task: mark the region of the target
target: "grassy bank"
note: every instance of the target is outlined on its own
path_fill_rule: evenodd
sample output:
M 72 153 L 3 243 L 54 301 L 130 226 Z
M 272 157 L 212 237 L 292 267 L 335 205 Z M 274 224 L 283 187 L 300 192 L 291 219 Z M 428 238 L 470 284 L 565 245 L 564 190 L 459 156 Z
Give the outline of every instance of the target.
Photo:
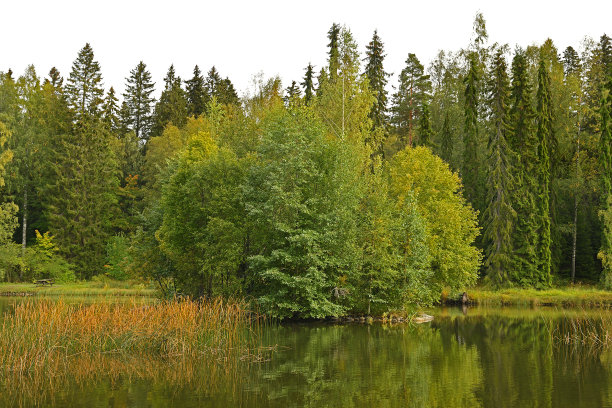
M 606 291 L 590 286 L 567 286 L 569 287 L 554 288 L 546 290 L 524 289 L 519 288 L 498 290 L 489 290 L 478 288 L 472 289 L 468 291 L 469 300 L 471 304 L 486 306 L 547 306 L 570 307 L 608 307 L 612 306 L 612 291 Z
M 14 312 L 4 317 L 0 323 L 0 368 L 15 372 L 22 372 L 49 365 L 59 360 L 83 354 L 98 355 L 109 354 L 120 354 L 128 356 L 166 358 L 207 356 L 213 359 L 229 360 L 233 357 L 245 358 L 250 356 L 256 340 L 259 326 L 259 318 L 250 313 L 246 303 L 239 301 L 226 301 L 219 299 L 206 302 L 179 301 L 161 302 L 149 305 L 118 303 L 69 304 L 61 300 L 48 300 L 26 301 L 16 305 Z
M 23 295 L 60 296 L 89 297 L 90 296 L 99 297 L 103 296 L 116 297 L 153 297 L 157 294 L 154 286 L 138 282 L 128 281 L 98 280 L 96 281 L 88 281 L 73 283 L 58 283 L 51 286 L 39 286 L 32 283 L 0 283 L 0 296 Z

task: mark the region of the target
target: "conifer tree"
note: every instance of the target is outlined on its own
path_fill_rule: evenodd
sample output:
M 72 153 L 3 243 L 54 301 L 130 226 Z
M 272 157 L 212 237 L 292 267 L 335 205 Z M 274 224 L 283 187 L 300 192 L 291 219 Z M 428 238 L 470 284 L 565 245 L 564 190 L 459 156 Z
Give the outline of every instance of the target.
M 492 127 L 488 142 L 487 161 L 489 168 L 487 180 L 487 191 L 486 208 L 483 215 L 484 223 L 484 236 L 486 248 L 486 259 L 485 264 L 487 279 L 494 285 L 498 287 L 511 284 L 511 279 L 513 266 L 511 234 L 516 215 L 510 201 L 510 196 L 513 186 L 512 163 L 512 153 L 506 140 L 511 132 L 509 109 L 510 87 L 506 61 L 502 51 L 498 50 L 493 60 L 487 88 L 489 106 L 491 117 Z
M 118 99 L 115 95 L 115 91 L 113 87 L 111 87 L 108 92 L 104 101 L 102 114 L 104 122 L 111 133 L 118 133 L 121 127 L 119 116 L 119 112 Z
M 154 92 L 154 84 L 152 81 L 151 76 L 144 63 L 141 60 L 134 69 L 130 71 L 130 75 L 126 80 L 126 91 L 123 95 L 130 113 L 129 128 L 134 131 L 137 138 L 144 144 L 150 137 L 151 128 L 153 124 L 152 107 L 155 101 L 151 94 Z
M 565 50 L 563 56 L 563 63 L 565 76 L 576 75 L 580 70 L 580 58 L 578 54 L 573 47 L 569 46 Z
M 451 163 L 452 159 L 453 150 L 452 133 L 450 128 L 450 124 L 449 113 L 445 111 L 444 119 L 441 132 L 440 141 L 440 152 L 441 158 L 447 162 L 447 163 Z
M 606 289 L 612 289 L 612 131 L 610 121 L 610 102 L 612 98 L 609 89 L 604 92 L 601 104 L 600 111 L 601 121 L 600 152 L 599 161 L 601 185 L 601 206 L 600 215 L 602 223 L 602 232 L 601 247 L 597 257 L 602 261 L 602 276 L 601 281 Z M 612 86 L 612 73 L 608 82 Z
M 212 96 L 215 96 L 220 104 L 227 105 L 239 105 L 240 101 L 238 95 L 234 86 L 230 79 L 227 77 L 221 81 L 219 85 L 217 94 Z
M 323 89 L 328 80 L 328 76 L 326 71 L 323 67 L 318 74 L 317 81 L 316 96 L 319 97 L 322 95 Z
M 118 168 L 111 145 L 112 138 L 102 120 L 100 102 L 101 88 L 94 90 L 92 86 L 100 86 L 102 79 L 98 65 L 94 60 L 90 47 L 86 46 L 79 54 L 70 74 L 67 89 L 69 99 L 76 112 L 77 121 L 67 133 L 57 135 L 57 148 L 53 150 L 51 160 L 53 172 L 52 182 L 47 190 L 51 198 L 48 208 L 49 228 L 60 248 L 60 252 L 67 260 L 75 265 L 81 278 L 88 278 L 102 271 L 104 260 L 106 241 L 112 232 L 113 224 L 113 217 L 116 213 L 118 179 Z
M 63 84 L 63 77 L 61 77 L 61 75 L 59 71 L 56 67 L 52 67 L 49 72 L 49 79 L 46 79 L 46 81 L 50 82 L 53 87 L 58 88 L 62 88 Z
M 103 102 L 103 92 L 102 76 L 99 63 L 94 60 L 94 53 L 89 43 L 87 43 L 79 52 L 77 57 L 72 66 L 72 70 L 69 76 L 65 90 L 68 98 L 69 105 L 78 119 L 88 115 L 97 116 Z
M 423 146 L 432 147 L 433 143 L 433 131 L 431 125 L 430 113 L 429 104 L 425 101 L 423 101 L 421 107 L 421 115 L 419 120 L 418 137 L 418 144 Z
M 165 86 L 158 102 L 156 103 L 153 116 L 153 124 L 151 133 L 152 137 L 161 135 L 166 125 L 170 123 L 180 128 L 187 122 L 187 100 L 184 91 L 181 86 L 181 78 L 177 76 L 173 65 L 171 65 L 164 79 Z
M 553 129 L 552 104 L 549 74 L 543 59 L 540 59 L 538 71 L 537 109 L 536 113 L 537 127 L 537 151 L 536 176 L 537 180 L 535 192 L 538 228 L 538 238 L 536 250 L 536 255 L 539 262 L 538 267 L 538 286 L 543 287 L 550 286 L 551 278 L 551 244 L 550 191 L 551 165 L 550 166 L 549 145 L 553 137 Z
M 385 88 L 389 74 L 384 71 L 383 63 L 385 57 L 383 44 L 375 29 L 371 42 L 366 47 L 366 59 L 365 74 L 368 79 L 370 88 L 376 98 L 376 102 L 374 103 L 370 112 L 370 118 L 372 121 L 373 131 L 379 130 L 385 132 L 388 122 L 387 113 L 387 92 Z
M 465 85 L 464 118 L 464 152 L 462 172 L 461 173 L 464 184 L 464 189 L 466 197 L 476 209 L 480 209 L 481 196 L 479 159 L 478 144 L 478 112 L 479 108 L 478 93 L 478 83 L 480 79 L 478 75 L 478 63 L 476 54 L 472 53 L 469 57 L 469 69 L 464 81 Z
M 191 116 L 198 117 L 205 111 L 205 107 L 208 99 L 204 89 L 204 79 L 197 64 L 193 71 L 193 77 L 189 80 L 186 81 L 186 93 L 188 105 L 188 114 Z
M 510 148 L 519 156 L 515 165 L 516 187 L 512 195 L 511 203 L 517 214 L 517 220 L 512 237 L 515 265 L 513 269 L 515 273 L 514 281 L 523 286 L 534 286 L 539 282 L 537 245 L 538 239 L 537 200 L 534 194 L 537 189 L 537 179 L 535 175 L 537 159 L 537 141 L 533 125 L 534 115 L 531 98 L 532 88 L 529 81 L 526 56 L 523 50 L 517 49 L 512 64 L 511 111 L 511 123 L 513 130 L 509 139 Z
M 339 49 L 340 37 L 341 28 L 339 24 L 333 23 L 329 31 L 327 36 L 329 40 L 328 47 L 329 48 L 328 55 L 328 72 L 329 80 L 333 82 L 337 80 L 338 74 L 338 70 L 340 66 L 340 53 Z
M 399 83 L 397 91 L 393 96 L 392 113 L 391 122 L 394 126 L 404 146 L 413 144 L 414 135 L 417 123 L 421 113 L 420 111 L 423 101 L 428 100 L 431 87 L 429 76 L 424 74 L 424 68 L 418 59 L 415 54 L 410 53 L 405 61 L 406 67 L 400 72 Z
M 296 82 L 297 81 L 292 81 L 292 82 L 291 86 L 287 87 L 285 90 L 285 95 L 283 98 L 284 101 L 286 106 L 288 106 L 295 103 L 301 96 L 301 91 L 299 87 Z
M 304 88 L 304 101 L 305 105 L 309 105 L 310 102 L 314 96 L 315 89 L 314 88 L 314 68 L 310 62 L 306 68 L 306 72 L 304 77 L 304 81 L 299 84 Z

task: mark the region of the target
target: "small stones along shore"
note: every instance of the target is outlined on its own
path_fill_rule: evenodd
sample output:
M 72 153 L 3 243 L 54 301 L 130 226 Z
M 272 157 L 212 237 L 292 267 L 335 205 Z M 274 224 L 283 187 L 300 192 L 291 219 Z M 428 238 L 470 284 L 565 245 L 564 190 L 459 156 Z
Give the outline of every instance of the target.
M 386 316 L 382 317 L 362 316 L 349 316 L 332 318 L 332 321 L 340 323 L 355 323 L 370 324 L 375 322 L 382 323 L 390 323 L 395 324 L 412 322 L 417 324 L 424 323 L 432 321 L 434 317 L 430 315 L 423 313 L 413 316 Z

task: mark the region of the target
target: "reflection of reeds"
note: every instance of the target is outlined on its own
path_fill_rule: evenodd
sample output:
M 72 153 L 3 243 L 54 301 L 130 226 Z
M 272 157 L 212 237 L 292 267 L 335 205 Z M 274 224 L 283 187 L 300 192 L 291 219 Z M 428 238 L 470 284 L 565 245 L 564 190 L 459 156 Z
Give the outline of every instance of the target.
M 107 384 L 109 389 L 116 388 L 116 384 L 127 383 L 133 384 L 140 380 L 148 383 L 147 388 L 164 390 L 171 395 L 212 395 L 217 394 L 228 395 L 238 399 L 248 399 L 250 395 L 243 395 L 243 385 L 248 377 L 244 372 L 250 368 L 244 365 L 222 363 L 202 357 L 176 357 L 172 359 L 155 357 L 129 356 L 113 354 L 97 354 L 85 353 L 65 359 L 57 359 L 50 361 L 43 367 L 21 373 L 0 373 L 0 406 L 28 407 L 33 406 L 50 406 L 67 402 L 82 405 L 90 398 L 88 390 L 95 384 Z M 106 405 L 106 401 L 98 401 L 102 405 Z M 111 395 L 103 397 L 111 399 Z
M 0 331 L 0 368 L 5 373 L 22 374 L 73 356 L 89 353 L 103 354 L 116 353 L 133 356 L 151 356 L 166 358 L 205 356 L 222 362 L 228 362 L 246 358 L 254 360 L 261 358 L 255 351 L 260 319 L 248 310 L 247 305 L 240 301 L 227 301 L 216 299 L 202 302 L 184 301 L 174 301 L 148 305 L 95 303 L 90 305 L 71 305 L 61 301 L 27 301 L 17 305 L 15 311 L 2 319 Z
M 599 349 L 604 349 L 612 346 L 612 316 L 608 313 L 602 313 L 596 316 L 573 316 L 562 319 L 553 327 L 552 332 L 555 343 L 571 346 L 578 346 Z

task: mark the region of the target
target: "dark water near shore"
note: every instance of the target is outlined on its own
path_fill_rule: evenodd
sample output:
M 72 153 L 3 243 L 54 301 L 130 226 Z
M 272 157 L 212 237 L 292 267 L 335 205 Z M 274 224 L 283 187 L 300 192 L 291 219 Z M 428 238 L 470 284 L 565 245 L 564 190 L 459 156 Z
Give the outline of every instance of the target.
M 554 338 L 563 334 L 557 330 L 571 317 L 611 312 L 603 311 L 584 312 L 543 309 L 469 309 L 465 315 L 460 309 L 434 309 L 435 322 L 422 325 L 347 324 L 343 325 L 316 323 L 287 324 L 263 329 L 262 344 L 276 346 L 268 361 L 251 364 L 242 362 L 230 368 L 212 361 L 143 361 L 126 357 L 75 357 L 75 362 L 59 367 L 44 380 L 36 378 L 0 378 L 0 406 L 117 407 L 377 407 L 612 407 L 612 351 L 560 345 Z M 0 316 L 10 310 L 10 299 L 0 299 Z

